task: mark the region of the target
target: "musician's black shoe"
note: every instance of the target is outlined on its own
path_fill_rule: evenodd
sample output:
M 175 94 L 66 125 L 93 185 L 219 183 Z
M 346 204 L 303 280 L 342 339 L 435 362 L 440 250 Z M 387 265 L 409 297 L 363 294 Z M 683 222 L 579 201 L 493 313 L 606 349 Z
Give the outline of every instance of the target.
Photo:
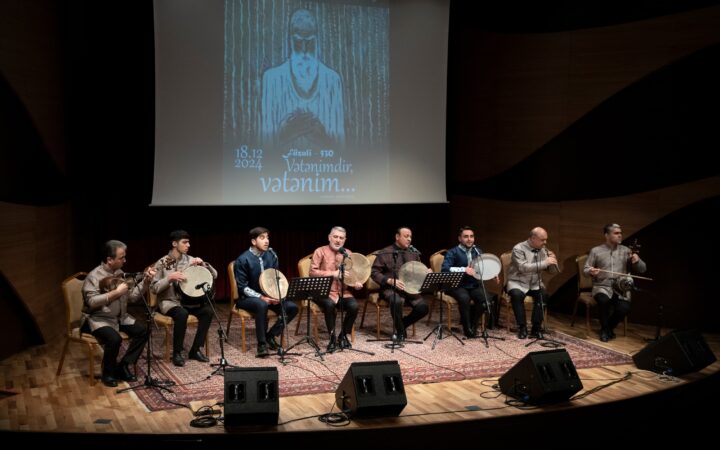
M 180 367 L 184 366 L 185 365 L 185 361 L 181 353 L 179 352 L 174 352 L 172 358 L 173 365 Z
M 115 370 L 115 378 L 124 381 L 133 382 L 137 381 L 137 377 L 129 370 L 129 365 L 126 363 L 121 363 Z
M 517 334 L 518 339 L 525 339 L 528 337 L 528 333 L 527 328 L 525 325 L 520 325 L 522 326 L 519 326 Z
M 472 339 L 477 337 L 477 330 L 473 328 L 469 328 L 465 330 L 464 329 L 464 334 L 467 339 Z
M 201 350 L 193 351 L 191 350 L 189 354 L 188 353 L 188 358 L 194 360 L 202 362 L 209 362 L 209 358 L 205 355 L 203 354 Z
M 338 341 L 339 345 L 341 349 L 348 349 L 352 348 L 352 345 L 347 335 L 348 334 L 343 333 L 339 336 Z
M 331 332 L 329 341 L 326 350 L 327 353 L 332 353 L 337 349 L 336 342 L 336 338 L 334 333 L 332 333 Z
M 103 376 L 101 380 L 104 385 L 108 387 L 117 387 L 118 385 L 117 381 L 114 377 L 107 375 L 108 376 Z
M 609 338 L 610 340 L 609 334 L 606 330 L 602 329 L 600 335 L 600 340 L 603 342 L 608 342 Z
M 542 339 L 544 338 L 544 334 L 539 326 L 533 326 L 528 337 L 538 339 Z
M 275 336 L 271 335 L 272 334 L 266 334 L 266 339 L 267 345 L 270 351 L 276 351 L 281 347 L 278 343 Z
M 261 358 L 270 356 L 267 346 L 265 343 L 259 343 L 257 349 L 256 355 L 254 355 L 258 358 Z

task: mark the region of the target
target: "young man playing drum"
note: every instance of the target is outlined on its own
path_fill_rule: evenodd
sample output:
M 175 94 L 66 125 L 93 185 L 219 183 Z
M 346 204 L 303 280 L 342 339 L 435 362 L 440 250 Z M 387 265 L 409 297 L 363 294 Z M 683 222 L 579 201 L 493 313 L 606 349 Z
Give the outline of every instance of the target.
M 331 230 L 328 237 L 329 244 L 318 248 L 313 253 L 310 272 L 310 276 L 321 277 L 330 275 L 334 278 L 328 298 L 320 299 L 316 301 L 324 313 L 327 328 L 330 334 L 330 338 L 327 348 L 328 353 L 334 352 L 337 344 L 342 348 L 352 348 L 348 335 L 352 333 L 352 328 L 358 312 L 358 303 L 347 287 L 350 277 L 349 273 L 343 274 L 349 278 L 345 282 L 346 286 L 342 286 L 339 266 L 350 257 L 351 252 L 344 248 L 346 237 L 346 231 L 343 227 L 335 226 Z M 337 310 L 341 308 L 345 315 L 340 334 L 336 341 L 335 328 Z M 360 281 L 355 280 L 351 286 L 355 289 L 362 289 L 363 285 Z
M 291 322 L 298 312 L 298 306 L 292 302 L 286 302 L 280 303 L 282 299 L 270 297 L 261 292 L 260 278 L 263 271 L 270 268 L 278 269 L 278 258 L 269 246 L 269 231 L 262 227 L 256 227 L 249 231 L 251 246 L 236 259 L 234 267 L 234 272 L 237 284 L 239 296 L 237 307 L 245 310 L 255 315 L 256 335 L 258 343 L 256 357 L 266 357 L 270 355 L 269 349 L 275 351 L 280 347 L 276 339 L 283 332 L 282 307 L 284 306 L 287 324 Z M 278 319 L 270 330 L 266 332 L 268 324 L 267 312 L 269 308 L 277 314 Z
M 477 336 L 479 322 L 482 314 L 486 309 L 485 289 L 477 279 L 477 274 L 472 264 L 473 260 L 481 256 L 482 251 L 474 245 L 475 239 L 473 228 L 465 226 L 458 231 L 458 238 L 459 244 L 446 252 L 442 267 L 442 272 L 461 272 L 465 273 L 458 287 L 450 289 L 447 293 L 454 298 L 457 302 L 464 334 L 468 338 L 473 338 Z M 496 283 L 500 281 L 496 275 Z
M 158 304 L 161 313 L 170 316 L 174 320 L 173 337 L 173 354 L 172 361 L 175 366 L 184 366 L 185 361 L 182 353 L 184 339 L 186 332 L 188 315 L 192 314 L 198 318 L 198 327 L 193 343 L 188 354 L 188 358 L 202 362 L 210 362 L 200 349 L 206 339 L 212 318 L 212 307 L 205 302 L 190 304 L 184 303 L 179 283 L 187 282 L 188 278 L 184 272 L 187 268 L 195 266 L 203 267 L 209 271 L 213 279 L 217 279 L 217 271 L 209 264 L 205 262 L 200 258 L 189 256 L 188 251 L 190 247 L 190 236 L 186 231 L 177 230 L 170 233 L 172 247 L 167 255 L 163 257 L 155 263 L 156 274 L 150 288 L 158 297 Z

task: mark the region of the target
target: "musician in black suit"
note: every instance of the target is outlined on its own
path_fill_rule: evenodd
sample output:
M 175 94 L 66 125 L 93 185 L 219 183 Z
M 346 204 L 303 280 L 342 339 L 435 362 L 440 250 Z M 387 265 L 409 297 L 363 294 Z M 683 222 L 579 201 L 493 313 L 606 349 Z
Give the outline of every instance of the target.
M 190 247 L 190 236 L 185 230 L 175 230 L 170 235 L 172 249 L 155 263 L 156 274 L 149 288 L 157 295 L 160 312 L 171 317 L 174 321 L 173 336 L 173 354 L 172 361 L 175 366 L 184 366 L 185 361 L 182 352 L 189 313 L 198 318 L 198 325 L 196 334 L 187 357 L 202 362 L 209 362 L 207 356 L 203 354 L 200 348 L 205 342 L 212 318 L 212 306 L 206 303 L 190 305 L 182 303 L 182 295 L 177 283 L 188 279 L 183 271 L 192 266 L 203 266 L 212 274 L 213 279 L 217 279 L 217 271 L 208 263 L 199 258 L 189 256 L 188 251 Z

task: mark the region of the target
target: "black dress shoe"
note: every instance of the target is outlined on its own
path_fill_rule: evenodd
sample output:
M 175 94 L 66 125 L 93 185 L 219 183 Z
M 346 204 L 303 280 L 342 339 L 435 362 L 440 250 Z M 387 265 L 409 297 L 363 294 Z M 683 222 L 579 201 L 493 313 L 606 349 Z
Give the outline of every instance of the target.
M 128 364 L 124 363 L 117 367 L 115 371 L 115 378 L 124 381 L 133 382 L 137 381 L 137 377 L 129 370 Z
M 527 327 L 525 326 L 520 326 L 518 330 L 517 335 L 518 339 L 526 339 L 528 336 Z
M 600 341 L 604 342 L 608 342 L 609 339 L 609 335 L 607 331 L 603 330 L 602 330 L 600 334 Z
M 118 385 L 117 381 L 114 377 L 110 376 L 103 376 L 101 380 L 104 385 L 108 387 L 117 387 Z
M 185 361 L 181 353 L 179 352 L 174 352 L 172 358 L 173 365 L 180 367 L 184 366 L 185 365 Z
M 194 360 L 206 363 L 207 362 L 209 362 L 209 358 L 205 355 L 203 354 L 201 350 L 196 350 L 198 351 L 191 351 L 188 356 L 188 358 Z
M 330 337 L 326 350 L 327 353 L 332 353 L 337 349 L 336 342 L 336 338 L 334 334 L 331 334 Z
M 352 348 L 352 344 L 348 338 L 347 334 L 344 333 L 340 335 L 338 339 L 338 343 L 341 349 L 347 349 Z
M 270 356 L 267 346 L 265 343 L 260 343 L 259 345 L 258 343 L 257 351 L 255 356 L 258 358 L 261 358 Z
M 532 328 L 528 337 L 538 339 L 543 339 L 544 337 L 544 333 L 543 333 L 541 328 L 539 327 L 532 327 Z
M 269 349 L 269 350 L 274 351 L 278 350 L 281 347 L 274 336 L 270 334 L 266 334 L 266 342 Z

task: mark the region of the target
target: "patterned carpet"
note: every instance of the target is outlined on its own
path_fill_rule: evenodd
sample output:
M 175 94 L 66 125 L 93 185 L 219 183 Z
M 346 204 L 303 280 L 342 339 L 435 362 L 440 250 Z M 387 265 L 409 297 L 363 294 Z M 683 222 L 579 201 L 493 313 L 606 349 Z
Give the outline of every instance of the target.
M 285 396 L 333 392 L 353 362 L 398 360 L 405 384 L 427 383 L 499 376 L 515 365 L 527 352 L 548 350 L 537 344 L 525 347 L 529 340 L 520 340 L 503 329 L 490 330 L 492 335 L 504 337 L 505 341 L 491 340 L 487 349 L 482 339 L 463 340 L 464 345 L 451 337 L 438 342 L 432 350 L 433 334 L 422 344 L 406 344 L 404 348 L 392 350 L 383 347 L 386 342 L 366 342 L 374 337 L 375 321 L 372 314 L 367 314 L 364 330 L 358 330 L 360 318 L 356 321 L 356 336 L 353 348 L 376 353 L 372 355 L 351 351 L 338 352 L 324 356 L 323 362 L 308 344 L 299 344 L 293 351 L 302 355 L 285 357 L 287 364 L 282 365 L 278 356 L 260 359 L 253 356 L 256 345 L 253 323 L 247 329 L 248 353 L 241 353 L 239 322 L 233 321 L 229 342 L 225 344 L 225 356 L 228 363 L 241 367 L 278 367 L 280 395 Z M 164 331 L 153 335 L 153 351 L 156 356 L 152 369 L 152 378 L 173 381 L 172 393 L 162 392 L 158 389 L 141 389 L 134 391 L 150 411 L 177 408 L 172 402 L 183 404 L 198 400 L 223 400 L 223 372 L 211 377 L 213 369 L 209 364 L 188 360 L 183 368 L 162 360 Z M 577 368 L 582 368 L 631 363 L 630 357 L 577 338 L 556 332 L 549 332 L 547 337 L 563 343 Z M 210 363 L 219 363 L 220 354 L 217 332 L 217 324 L 213 324 L 210 332 L 211 342 Z M 421 341 L 434 327 L 425 325 L 424 321 L 418 322 L 415 339 Z M 143 382 L 147 365 L 143 356 L 138 362 L 138 379 Z M 294 336 L 295 323 L 291 323 L 290 344 L 297 342 L 301 336 Z M 390 325 L 389 314 L 381 315 L 381 322 L 387 329 Z M 323 349 L 327 343 L 327 334 L 321 332 L 320 344 Z M 188 346 L 194 329 L 190 328 L 185 342 Z

